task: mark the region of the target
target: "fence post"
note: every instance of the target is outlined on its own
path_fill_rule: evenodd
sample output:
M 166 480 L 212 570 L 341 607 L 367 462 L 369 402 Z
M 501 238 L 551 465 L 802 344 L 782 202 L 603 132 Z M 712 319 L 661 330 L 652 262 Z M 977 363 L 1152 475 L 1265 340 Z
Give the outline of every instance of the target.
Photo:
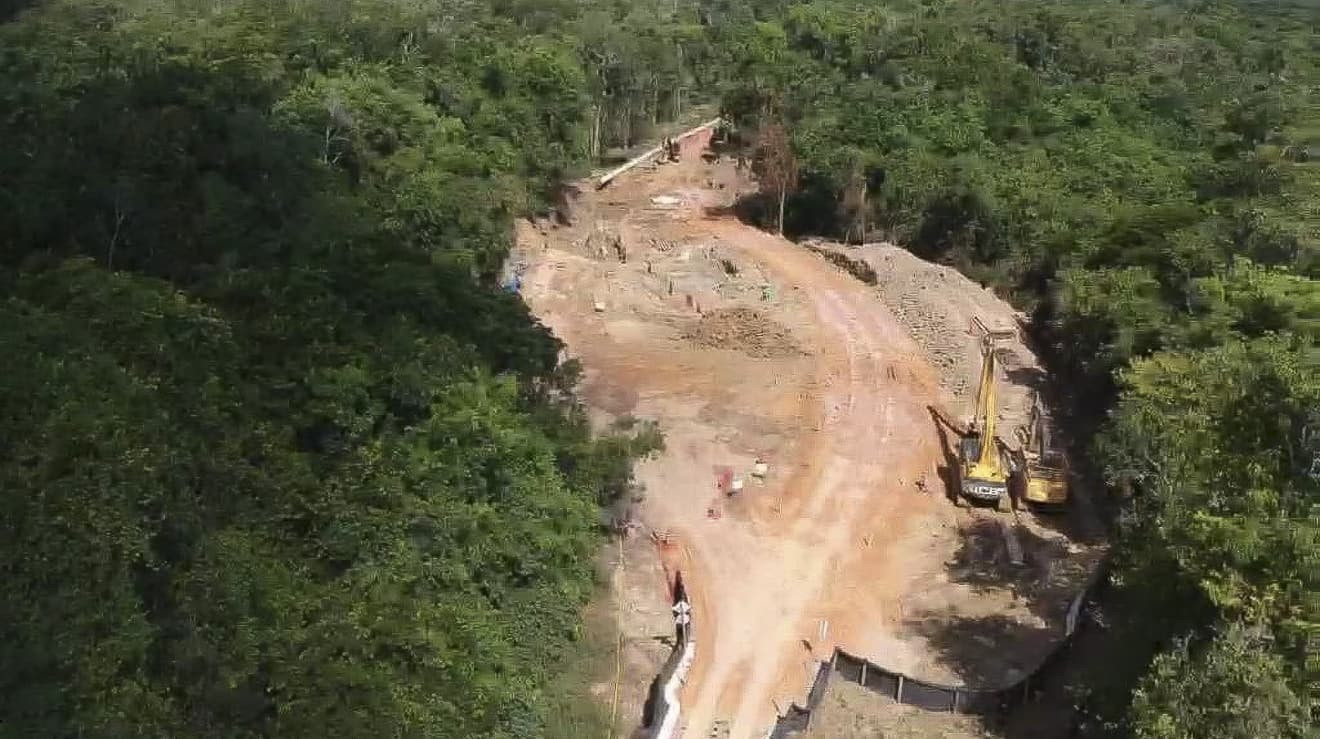
M 861 666 L 860 679 L 859 684 L 864 687 L 866 684 L 866 679 L 867 669 L 868 663 L 863 659 Z
M 897 676 L 897 685 L 895 698 L 895 702 L 902 703 L 902 696 L 904 683 L 904 679 L 903 675 L 899 674 Z
M 959 713 L 959 700 L 961 692 L 959 689 L 955 688 L 953 691 L 952 713 Z

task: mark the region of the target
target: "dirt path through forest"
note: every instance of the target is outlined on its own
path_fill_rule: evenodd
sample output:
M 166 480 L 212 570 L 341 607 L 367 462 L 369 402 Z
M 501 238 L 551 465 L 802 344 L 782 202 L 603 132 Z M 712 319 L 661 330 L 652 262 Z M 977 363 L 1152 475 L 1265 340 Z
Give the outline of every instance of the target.
M 700 641 L 712 651 L 690 691 L 690 726 L 702 727 L 709 717 L 732 714 L 731 730 L 738 736 L 764 727 L 772 701 L 801 697 L 803 680 L 811 672 L 799 666 L 803 639 L 812 644 L 814 656 L 828 655 L 836 641 L 850 638 L 846 611 L 853 611 L 847 590 L 861 582 L 883 598 L 901 587 L 886 562 L 903 554 L 894 549 L 906 533 L 915 501 L 903 485 L 934 464 L 937 450 L 924 413 L 935 381 L 905 334 L 864 286 L 783 240 L 726 220 L 707 224 L 711 236 L 764 269 L 772 279 L 801 291 L 809 306 L 816 350 L 815 392 L 808 396 L 818 423 L 802 430 L 800 450 L 790 462 L 800 473 L 787 480 L 778 496 L 759 498 L 758 515 L 747 525 L 746 543 L 721 533 L 699 538 L 692 548 L 718 572 L 713 581 L 721 583 L 711 637 Z M 872 557 L 858 557 L 870 544 Z
M 635 515 L 668 546 L 668 568 L 681 568 L 693 599 L 697 656 L 682 695 L 684 736 L 763 737 L 778 712 L 804 696 L 816 664 L 838 645 L 900 670 L 925 670 L 929 676 L 958 678 L 959 664 L 945 655 L 955 635 L 925 628 L 932 614 L 957 613 L 965 604 L 1012 615 L 1017 595 L 951 581 L 947 562 L 962 543 L 969 515 L 951 507 L 941 494 L 942 442 L 926 406 L 950 401 L 936 371 L 876 290 L 797 245 L 721 214 L 748 183 L 732 162 L 702 162 L 709 134 L 685 140 L 683 161 L 628 174 L 603 191 L 584 193 L 575 205 L 573 226 L 522 224 L 512 264 L 522 272 L 522 291 L 529 305 L 584 364 L 584 399 L 601 424 L 629 416 L 659 421 L 667 450 L 636 469 L 646 494 Z M 736 495 L 720 487 L 732 478 L 745 484 Z M 769 465 L 764 480 L 753 475 L 757 459 Z M 1005 649 L 1013 649 L 1013 635 L 1001 635 Z

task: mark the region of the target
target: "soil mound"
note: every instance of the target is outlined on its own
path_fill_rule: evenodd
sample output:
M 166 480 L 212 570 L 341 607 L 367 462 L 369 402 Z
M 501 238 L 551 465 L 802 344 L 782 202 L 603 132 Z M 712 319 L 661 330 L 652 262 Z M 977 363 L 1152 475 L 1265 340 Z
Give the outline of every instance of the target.
M 788 329 L 762 314 L 749 308 L 738 307 L 716 310 L 705 314 L 695 326 L 684 334 L 684 338 L 700 345 L 737 351 L 754 358 L 778 358 L 806 354 L 793 340 Z
M 889 244 L 869 244 L 859 248 L 815 240 L 806 245 L 874 287 L 938 372 L 940 385 L 952 395 L 955 411 L 965 419 L 972 413 L 981 365 L 979 336 L 972 326 L 973 319 L 978 319 L 993 330 L 1016 329 L 1023 317 L 995 293 L 949 267 L 926 262 L 900 247 Z M 1020 332 L 1012 339 L 1001 343 L 997 353 L 1000 369 L 997 406 L 1001 441 L 1013 449 L 1021 443 L 1013 432 L 1027 422 L 1033 394 L 1045 387 L 1045 372 Z

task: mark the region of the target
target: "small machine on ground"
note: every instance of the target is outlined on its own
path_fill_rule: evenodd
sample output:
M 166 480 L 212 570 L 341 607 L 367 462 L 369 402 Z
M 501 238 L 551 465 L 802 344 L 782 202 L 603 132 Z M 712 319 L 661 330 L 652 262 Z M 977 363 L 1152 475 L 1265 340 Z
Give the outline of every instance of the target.
M 1018 430 L 1018 436 L 1022 443 L 1022 449 L 1017 455 L 1014 477 L 1018 498 L 1034 505 L 1061 506 L 1068 502 L 1070 493 L 1069 468 L 1066 455 L 1055 434 L 1051 417 L 1037 393 L 1034 399 L 1031 415 L 1028 424 Z

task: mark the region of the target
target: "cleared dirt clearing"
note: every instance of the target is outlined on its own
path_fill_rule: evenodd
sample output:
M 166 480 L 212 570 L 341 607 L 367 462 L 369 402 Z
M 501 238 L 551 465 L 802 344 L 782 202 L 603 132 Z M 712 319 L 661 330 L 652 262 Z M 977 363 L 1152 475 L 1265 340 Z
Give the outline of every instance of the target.
M 999 567 L 999 553 L 971 550 L 986 512 L 955 509 L 945 497 L 939 471 L 946 464 L 944 442 L 926 406 L 957 401 L 941 387 L 941 375 L 877 291 L 806 249 L 718 214 L 748 183 L 730 162 L 702 163 L 706 134 L 686 140 L 683 162 L 627 174 L 608 189 L 580 197 L 572 226 L 522 224 L 515 258 L 527 302 L 585 366 L 583 396 L 603 422 L 625 414 L 660 421 L 667 452 L 637 468 L 647 494 L 639 512 L 644 525 L 673 542 L 668 566 L 682 569 L 693 600 L 697 656 L 682 698 L 685 736 L 704 737 L 713 729 L 734 737 L 763 736 L 778 711 L 804 694 L 817 661 L 838 645 L 897 669 L 932 678 L 1003 677 L 1048 648 L 1056 618 L 1053 587 L 1070 585 L 1071 576 L 1048 562 L 1071 546 L 1066 533 L 1022 517 L 1040 566 L 1027 572 Z M 998 619 L 994 649 L 961 653 L 960 641 L 974 642 L 989 616 Z M 752 474 L 759 459 L 769 467 L 763 479 Z

